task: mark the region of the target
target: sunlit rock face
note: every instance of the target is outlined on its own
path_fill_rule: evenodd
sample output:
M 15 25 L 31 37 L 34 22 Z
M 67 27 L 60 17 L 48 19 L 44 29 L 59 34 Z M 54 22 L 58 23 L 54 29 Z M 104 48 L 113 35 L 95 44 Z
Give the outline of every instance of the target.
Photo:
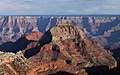
M 85 37 L 85 33 L 84 35 L 83 31 L 81 31 L 79 27 L 75 26 L 70 24 L 69 21 L 65 20 L 61 20 L 63 21 L 59 23 L 54 27 L 50 29 L 50 32 L 52 36 L 52 41 L 56 41 L 61 39 L 64 40 L 71 38 L 84 38 Z
M 44 34 L 42 32 L 34 31 L 33 32 L 25 34 L 24 34 L 20 37 L 24 37 L 28 40 L 37 40 L 35 41 L 39 40 L 39 38 Z

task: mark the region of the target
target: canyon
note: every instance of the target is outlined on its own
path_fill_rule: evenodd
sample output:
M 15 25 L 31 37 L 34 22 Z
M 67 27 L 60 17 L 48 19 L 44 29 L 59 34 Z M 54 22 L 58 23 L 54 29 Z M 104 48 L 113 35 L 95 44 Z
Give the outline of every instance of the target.
M 88 75 L 89 71 L 89 70 L 86 70 L 86 68 L 95 67 L 102 67 L 99 69 L 102 69 L 103 72 L 109 69 L 113 69 L 113 68 L 117 67 L 117 63 L 116 59 L 112 56 L 112 54 L 109 50 L 105 50 L 104 47 L 99 44 L 91 37 L 87 37 L 87 36 L 82 29 L 78 26 L 71 24 L 71 21 L 65 20 L 61 20 L 54 26 L 49 29 L 43 33 L 36 31 L 31 32 L 33 33 L 27 33 L 23 35 L 17 40 L 14 42 L 8 42 L 1 45 L 1 49 L 0 56 L 1 54 L 0 61 L 0 74 L 15 75 L 47 75 L 52 74 L 54 75 L 56 72 L 56 75 L 61 72 L 64 73 L 70 73 L 67 75 Z M 100 73 L 102 71 L 100 70 L 98 71 L 96 72 Z M 92 68 L 91 70 L 94 71 Z
M 15 75 L 50 75 L 64 74 L 71 75 L 88 75 L 94 73 L 103 74 L 107 73 L 113 69 L 119 68 L 119 57 L 120 50 L 119 52 L 120 46 L 120 17 L 118 16 L 0 16 L 0 74 Z M 105 71 L 107 70 L 108 72 Z

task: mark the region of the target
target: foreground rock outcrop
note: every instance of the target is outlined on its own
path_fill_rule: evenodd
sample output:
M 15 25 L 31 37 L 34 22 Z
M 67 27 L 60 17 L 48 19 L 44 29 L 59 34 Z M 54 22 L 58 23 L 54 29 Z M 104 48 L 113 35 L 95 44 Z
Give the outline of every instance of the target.
M 55 61 L 47 62 L 41 62 L 43 61 L 39 62 L 36 62 L 36 63 L 29 60 L 24 57 L 21 51 L 20 51 L 16 54 L 8 52 L 7 53 L 1 52 L 0 53 L 1 57 L 0 58 L 0 74 L 3 75 L 45 75 L 55 73 L 59 71 L 63 71 L 68 72 L 72 74 L 83 75 L 88 75 L 83 68 L 81 68 L 67 64 L 64 60 Z
M 1 60 L 0 65 L 1 70 L 0 71 L 1 74 L 16 75 L 20 74 L 21 75 L 25 75 L 23 74 L 30 75 L 41 75 L 54 74 L 61 71 L 63 72 L 67 72 L 74 75 L 88 75 L 88 74 L 84 68 L 87 68 L 100 66 L 104 66 L 110 69 L 116 67 L 117 67 L 117 63 L 113 56 L 112 57 L 112 53 L 107 50 L 106 50 L 94 41 L 91 37 L 89 38 L 86 37 L 86 36 L 80 27 L 75 26 L 71 24 L 70 23 L 70 22 L 65 20 L 61 20 L 57 25 L 51 28 L 47 31 L 41 36 L 37 36 L 38 32 L 34 32 L 29 34 L 24 35 L 20 38 L 22 38 L 26 39 L 28 43 L 27 42 L 26 46 L 22 49 L 23 48 L 17 49 L 16 54 L 12 53 L 11 52 L 10 54 L 8 49 L 8 53 L 1 52 L 2 57 L 0 58 Z M 19 48 L 19 46 L 23 46 L 25 41 L 19 40 L 22 42 L 20 43 L 21 44 L 17 43 L 17 47 Z M 8 68 L 3 68 L 3 67 L 7 67 Z

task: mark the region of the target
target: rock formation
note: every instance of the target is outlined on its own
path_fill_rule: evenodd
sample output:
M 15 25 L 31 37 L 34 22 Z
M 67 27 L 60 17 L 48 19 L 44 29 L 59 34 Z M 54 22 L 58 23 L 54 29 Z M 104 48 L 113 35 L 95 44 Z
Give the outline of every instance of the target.
M 12 53 L 7 53 L 1 52 L 1 55 L 4 57 L 1 57 L 0 68 L 1 68 L 0 71 L 1 74 L 16 75 L 20 74 L 20 75 L 24 74 L 29 75 L 41 75 L 54 74 L 58 72 L 63 71 L 68 72 L 74 75 L 74 74 L 79 75 L 86 75 L 88 74 L 84 68 L 101 66 L 105 66 L 111 69 L 115 67 L 117 67 L 117 63 L 112 54 L 110 51 L 106 50 L 100 45 L 95 42 L 92 37 L 87 38 L 82 29 L 83 28 L 77 27 L 79 26 L 72 25 L 70 21 L 62 20 L 57 24 L 57 25 L 51 28 L 43 34 L 42 33 L 42 37 L 38 32 L 35 32 L 23 35 L 22 36 L 19 40 L 17 40 L 15 44 L 10 47 L 14 47 L 14 45 L 18 45 L 15 47 L 16 51 L 17 49 L 16 54 Z M 6 59 L 3 58 L 8 58 L 8 60 Z
M 73 66 L 66 63 L 66 61 L 62 60 L 56 61 L 46 62 L 40 61 L 42 62 L 36 62 L 30 61 L 30 60 L 25 58 L 20 50 L 17 54 L 12 53 L 8 52 L 9 53 L 0 52 L 1 57 L 0 58 L 0 74 L 3 75 L 45 75 L 55 73 L 61 71 L 69 72 L 70 73 L 74 75 L 74 74 L 79 75 L 88 75 L 82 67 L 81 68 L 79 67 Z
M 103 48 L 103 47 L 100 46 L 96 43 L 95 42 L 92 38 L 87 38 L 83 32 L 79 27 L 72 25 L 67 24 L 69 25 L 67 25 L 62 24 L 58 25 L 54 27 L 53 27 L 49 30 L 42 36 L 44 37 L 41 37 L 40 42 L 45 41 L 48 43 L 43 46 L 38 54 L 41 58 L 39 59 L 46 61 L 48 61 L 60 59 L 70 60 L 74 65 L 78 65 L 79 64 L 84 65 L 84 67 L 92 66 L 105 65 L 109 66 L 109 68 L 112 68 L 117 66 L 115 59 L 113 58 L 111 53 Z M 49 38 L 47 37 L 47 40 L 45 37 L 46 33 L 47 33 L 48 36 L 48 32 L 49 34 Z M 112 62 L 109 61 L 114 61 Z M 49 40 L 49 44 L 48 42 Z

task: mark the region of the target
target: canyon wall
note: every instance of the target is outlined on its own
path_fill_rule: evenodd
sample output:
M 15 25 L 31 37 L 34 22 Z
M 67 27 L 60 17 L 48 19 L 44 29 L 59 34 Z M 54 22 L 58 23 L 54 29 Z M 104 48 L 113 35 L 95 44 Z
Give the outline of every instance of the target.
M 50 28 L 54 26 L 58 23 L 58 21 L 62 20 L 66 20 L 70 21 L 70 24 L 76 25 L 80 27 L 88 37 L 92 37 L 91 36 L 99 43 L 104 46 L 104 47 L 113 49 L 118 48 L 120 47 L 120 34 L 119 36 L 120 30 L 120 17 L 118 16 L 0 16 L 0 44 L 2 44 L 8 41 L 15 41 L 23 35 L 23 34 L 32 32 L 33 31 L 39 31 L 43 33 L 49 29 Z

